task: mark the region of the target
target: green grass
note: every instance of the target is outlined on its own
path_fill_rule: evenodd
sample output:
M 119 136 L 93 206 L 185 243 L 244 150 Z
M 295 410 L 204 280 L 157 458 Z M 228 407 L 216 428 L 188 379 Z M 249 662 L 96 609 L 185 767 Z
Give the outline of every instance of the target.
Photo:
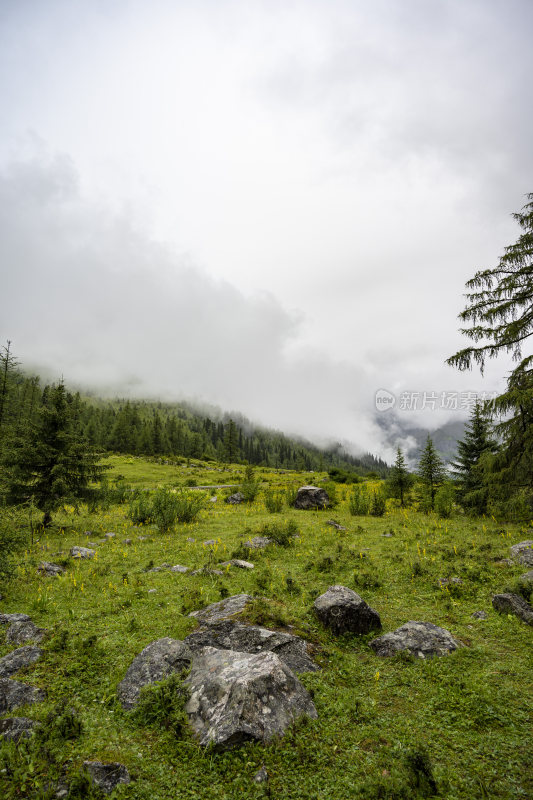
M 43 659 L 15 677 L 48 690 L 47 702 L 15 712 L 43 721 L 59 703 L 75 710 L 83 729 L 71 738 L 54 736 L 53 745 L 0 748 L 19 770 L 11 776 L 0 772 L 0 797 L 46 797 L 35 787 L 63 771 L 72 776 L 86 758 L 126 764 L 135 781 L 116 790 L 116 796 L 138 800 L 284 798 L 335 800 L 430 796 L 431 783 L 422 769 L 428 758 L 440 798 L 527 798 L 533 794 L 531 771 L 531 628 L 513 618 L 494 613 L 490 596 L 511 584 L 526 568 L 498 564 L 496 559 L 507 557 L 509 545 L 531 536 L 516 526 L 504 526 L 489 519 L 471 520 L 457 515 L 446 521 L 412 511 L 389 510 L 383 518 L 350 516 L 347 500 L 351 487 L 338 486 L 338 505 L 333 512 L 266 511 L 262 496 L 247 506 L 228 506 L 220 499 L 201 512 L 199 521 L 162 534 L 154 527 L 135 528 L 126 517 L 127 506 L 116 506 L 101 514 L 65 512 L 55 517 L 56 526 L 22 554 L 13 579 L 2 586 L 1 612 L 25 612 L 50 632 Z M 165 635 L 181 639 L 196 627 L 188 612 L 240 591 L 257 596 L 248 617 L 256 622 L 279 627 L 290 625 L 310 642 L 321 672 L 300 676 L 313 695 L 319 720 L 301 722 L 269 747 L 253 743 L 231 753 L 217 754 L 200 749 L 189 734 L 179 739 L 168 729 L 142 725 L 116 703 L 116 688 L 132 660 L 150 642 Z M 429 621 L 448 629 L 467 646 L 450 656 L 423 662 L 403 658 L 379 659 L 369 650 L 367 637 L 333 637 L 320 626 L 312 612 L 312 601 L 335 582 L 354 588 L 380 613 L 385 633 L 412 619 Z M 115 457 L 112 470 L 137 487 L 182 485 L 193 473 L 199 484 L 229 483 L 243 468 L 169 466 Z M 241 543 L 271 524 L 284 526 L 292 519 L 301 533 L 291 546 L 250 552 Z M 229 567 L 222 577 L 145 571 L 164 562 L 198 568 L 227 560 L 235 551 L 255 564 L 253 572 Z M 257 470 L 264 486 L 281 487 L 318 481 L 324 476 Z M 117 537 L 97 544 L 97 558 L 89 562 L 67 559 L 70 546 L 98 540 L 111 530 Z M 42 559 L 67 564 L 66 576 L 58 579 L 39 577 L 35 568 Z M 268 786 L 253 784 L 253 776 L 263 763 L 271 777 Z M 458 576 L 464 583 L 443 590 L 438 578 Z M 332 516 L 348 529 L 340 532 L 324 523 Z M 487 610 L 487 621 L 473 620 L 472 611 Z M 12 649 L 0 640 L 0 657 Z M 214 547 L 202 543 L 215 538 Z

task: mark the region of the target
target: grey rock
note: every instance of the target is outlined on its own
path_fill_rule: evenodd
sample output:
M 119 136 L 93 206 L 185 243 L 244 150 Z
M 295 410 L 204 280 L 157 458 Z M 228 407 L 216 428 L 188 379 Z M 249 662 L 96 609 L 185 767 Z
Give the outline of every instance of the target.
M 0 678 L 7 678 L 14 674 L 21 669 L 35 663 L 41 657 L 42 652 L 39 648 L 30 646 L 24 646 L 8 654 L 0 659 Z
M 87 537 L 90 537 L 94 535 L 92 531 L 85 531 L 83 535 Z
M 253 781 L 258 784 L 268 782 L 269 776 L 267 771 L 263 765 L 254 776 Z
M 172 566 L 170 571 L 172 572 L 181 573 L 185 573 L 189 571 L 189 567 L 188 567 L 181 565 L 174 565 L 176 566 Z
M 148 594 L 153 594 L 157 593 L 157 589 L 153 588 L 153 589 L 148 590 Z
M 131 545 L 132 544 L 132 540 L 129 538 L 127 538 L 123 540 L 123 544 L 127 545 Z
M 7 678 L 5 679 L 0 679 L 0 714 L 10 711 L 21 706 L 41 702 L 46 696 L 44 691 L 23 683 Z
M 511 593 L 502 593 L 494 596 L 492 600 L 493 608 L 500 613 L 513 614 L 529 625 L 533 625 L 533 608 L 526 600 L 519 595 Z
M 283 734 L 290 724 L 302 716 L 317 717 L 317 712 L 307 691 L 287 666 L 272 652 L 250 654 L 205 647 L 194 655 L 191 672 L 186 681 L 190 691 L 190 697 L 185 708 L 191 725 L 201 745 L 213 745 L 216 750 L 230 749 L 251 740 L 266 742 Z
M 196 540 L 194 538 L 190 537 L 189 536 L 186 540 L 187 543 L 195 543 Z
M 104 534 L 104 539 L 108 540 L 116 537 L 116 534 L 113 532 L 109 532 Z
M 244 495 L 240 492 L 236 492 L 225 499 L 225 502 L 229 504 L 239 504 L 243 502 L 245 498 L 244 499 Z
M 144 541 L 148 540 L 149 537 L 143 536 L 138 536 L 138 541 Z
M 62 567 L 56 564 L 51 563 L 47 562 L 41 562 L 37 568 L 37 572 L 38 572 L 46 576 L 55 577 L 62 575 L 65 571 Z
M 209 498 L 209 501 L 212 503 L 218 502 L 217 501 L 218 498 L 215 496 L 213 496 Z
M 217 621 L 233 617 L 241 613 L 252 600 L 252 596 L 245 594 L 240 594 L 232 596 L 199 610 L 190 613 L 189 616 L 193 617 L 201 624 L 211 624 Z
M 159 572 L 171 568 L 171 565 L 168 563 L 163 563 L 162 565 L 155 567 L 151 568 L 148 572 Z
M 244 560 L 238 559 L 232 559 L 221 563 L 220 566 L 234 566 L 243 569 L 248 569 L 246 570 L 254 569 L 254 564 L 250 562 Z
M 204 646 L 209 646 L 219 649 L 225 649 L 238 652 L 255 653 L 267 651 L 273 652 L 294 672 L 304 672 L 317 671 L 318 667 L 313 662 L 307 652 L 307 644 L 303 639 L 287 633 L 272 631 L 262 627 L 244 624 L 236 620 L 226 619 L 214 623 L 205 628 L 189 634 L 184 641 L 194 653 Z
M 10 625 L 6 634 L 6 642 L 18 646 L 30 641 L 40 642 L 44 638 L 46 631 L 43 629 L 39 628 L 30 620 L 27 621 L 15 622 Z
M 394 534 L 390 533 L 385 533 L 381 535 L 383 536 L 381 537 L 386 538 L 390 538 L 394 536 Z
M 320 508 L 326 508 L 329 504 L 329 497 L 325 489 L 313 486 L 305 486 L 298 489 L 297 495 L 294 504 L 294 508 L 306 510 Z
M 475 619 L 481 620 L 485 620 L 488 619 L 488 614 L 484 610 L 480 610 L 480 611 L 473 612 L 471 616 Z
M 208 567 L 203 567 L 198 569 L 191 572 L 191 575 L 203 575 L 205 576 L 210 575 L 214 575 L 221 576 L 224 574 L 221 570 Z
M 20 613 L 12 613 L 10 614 L 0 614 L 0 624 L 6 624 L 10 625 L 16 622 L 24 622 L 31 621 L 31 617 L 29 615 Z
M 272 541 L 269 537 L 257 536 L 250 540 L 245 542 L 244 546 L 250 549 L 264 549 L 272 543 Z
M 510 547 L 511 557 L 520 564 L 533 567 L 533 540 L 526 540 Z
M 412 655 L 422 658 L 447 655 L 464 645 L 455 639 L 447 630 L 428 622 L 410 621 L 394 631 L 383 635 L 371 641 L 370 646 L 378 656 L 389 657 L 401 651 L 406 651 Z
M 217 544 L 217 540 L 213 539 L 211 539 L 203 542 L 203 545 L 206 546 L 212 546 Z
M 84 761 L 83 766 L 87 771 L 94 784 L 102 791 L 106 794 L 111 793 L 118 784 L 128 784 L 131 780 L 128 770 L 125 766 L 117 762 L 105 763 L 98 761 Z
M 345 531 L 348 529 L 339 523 L 334 520 L 329 520 L 325 522 L 325 524 L 334 527 L 336 530 L 341 531 Z
M 460 585 L 464 583 L 459 577 L 455 576 L 453 577 L 439 578 L 439 583 L 442 588 L 449 585 Z
M 73 546 L 70 551 L 70 556 L 74 558 L 87 559 L 93 558 L 96 552 L 92 549 L 87 548 L 78 546 Z
M 341 585 L 330 586 L 327 591 L 315 600 L 313 607 L 320 621 L 336 635 L 347 633 L 365 634 L 373 630 L 380 629 L 381 625 L 379 614 L 373 609 L 354 591 Z
M 151 643 L 133 660 L 123 680 L 119 683 L 117 691 L 118 698 L 123 707 L 128 710 L 137 705 L 142 687 L 163 679 L 176 672 L 180 672 L 189 667 L 191 659 L 191 651 L 184 642 L 166 637 Z
M 28 738 L 33 733 L 34 729 L 39 724 L 35 721 L 25 717 L 13 717 L 0 720 L 0 738 L 17 742 L 22 738 Z

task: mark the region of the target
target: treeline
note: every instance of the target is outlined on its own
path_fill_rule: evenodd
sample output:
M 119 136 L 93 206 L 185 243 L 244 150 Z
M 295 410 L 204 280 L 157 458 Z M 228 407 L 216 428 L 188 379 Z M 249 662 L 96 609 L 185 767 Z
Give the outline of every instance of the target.
M 253 465 L 287 469 L 324 470 L 337 467 L 362 475 L 372 472 L 379 476 L 387 475 L 388 467 L 384 461 L 369 454 L 359 457 L 350 456 L 339 444 L 324 451 L 308 442 L 297 440 L 278 432 L 254 427 L 243 416 L 236 420 L 226 415 L 216 419 L 195 411 L 187 404 L 138 401 L 106 401 L 66 392 L 74 427 L 93 450 L 167 458 L 194 458 L 228 463 L 245 462 Z M 14 358 L 9 343 L 0 356 L 1 385 L 0 390 L 0 442 L 22 435 L 25 428 L 34 424 L 51 388 L 41 386 L 39 378 L 25 375 Z

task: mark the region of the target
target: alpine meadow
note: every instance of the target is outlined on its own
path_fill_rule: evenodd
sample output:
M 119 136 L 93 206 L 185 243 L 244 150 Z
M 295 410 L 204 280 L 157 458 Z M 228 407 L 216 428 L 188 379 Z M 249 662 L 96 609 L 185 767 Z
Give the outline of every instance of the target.
M 39 4 L 5 4 L 0 15 L 0 93 L 5 119 L 0 144 L 0 800 L 531 800 L 533 791 L 533 196 L 523 182 L 533 171 L 531 90 L 533 5 L 529 2 L 305 0 L 265 3 L 223 0 L 92 3 L 44 0 Z

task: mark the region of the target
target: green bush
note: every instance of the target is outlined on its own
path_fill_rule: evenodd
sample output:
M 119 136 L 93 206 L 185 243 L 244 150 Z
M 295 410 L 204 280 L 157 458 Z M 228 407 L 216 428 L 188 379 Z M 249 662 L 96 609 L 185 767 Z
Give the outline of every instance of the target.
M 293 538 L 299 535 L 299 530 L 297 525 L 293 519 L 287 521 L 285 525 L 279 522 L 268 523 L 262 526 L 255 534 L 269 538 L 274 543 L 283 547 L 288 547 L 293 544 Z
M 357 516 L 368 514 L 369 508 L 369 499 L 365 487 L 355 485 L 349 499 L 349 510 L 352 515 Z
M 278 513 L 282 511 L 284 501 L 283 494 L 282 494 L 271 489 L 267 489 L 264 494 L 265 500 L 265 507 L 269 513 Z
M 12 560 L 13 555 L 19 550 L 23 548 L 28 538 L 28 536 L 21 527 L 22 516 L 19 509 L 10 509 L 2 508 L 0 511 L 0 580 L 7 577 L 11 574 L 13 565 Z
M 178 515 L 179 507 L 178 495 L 167 489 L 163 488 L 158 488 L 152 497 L 151 508 L 151 521 L 156 524 L 161 532 L 166 532 L 175 524 Z
M 130 502 L 128 513 L 128 516 L 136 526 L 150 523 L 152 510 L 149 493 L 145 491 L 136 494 Z
M 386 501 L 385 496 L 382 490 L 378 489 L 377 491 L 373 491 L 369 510 L 370 515 L 379 517 L 384 515 L 386 508 Z
M 142 726 L 160 727 L 170 731 L 178 737 L 184 734 L 187 724 L 187 718 L 185 707 L 189 696 L 189 692 L 183 681 L 185 673 L 172 673 L 167 679 L 142 688 L 138 704 L 132 713 L 133 717 L 138 724 Z
M 176 519 L 179 523 L 190 523 L 196 520 L 201 510 L 205 507 L 207 500 L 206 494 L 199 491 L 187 491 L 183 490 L 177 492 L 174 496 L 177 510 Z
M 437 491 L 435 497 L 435 510 L 439 517 L 444 518 L 449 518 L 453 512 L 455 488 L 451 482 L 445 482 Z
M 255 478 L 253 467 L 249 464 L 245 470 L 245 474 L 244 479 L 238 490 L 243 494 L 244 502 L 249 503 L 254 501 L 259 491 L 260 484 L 260 480 Z

